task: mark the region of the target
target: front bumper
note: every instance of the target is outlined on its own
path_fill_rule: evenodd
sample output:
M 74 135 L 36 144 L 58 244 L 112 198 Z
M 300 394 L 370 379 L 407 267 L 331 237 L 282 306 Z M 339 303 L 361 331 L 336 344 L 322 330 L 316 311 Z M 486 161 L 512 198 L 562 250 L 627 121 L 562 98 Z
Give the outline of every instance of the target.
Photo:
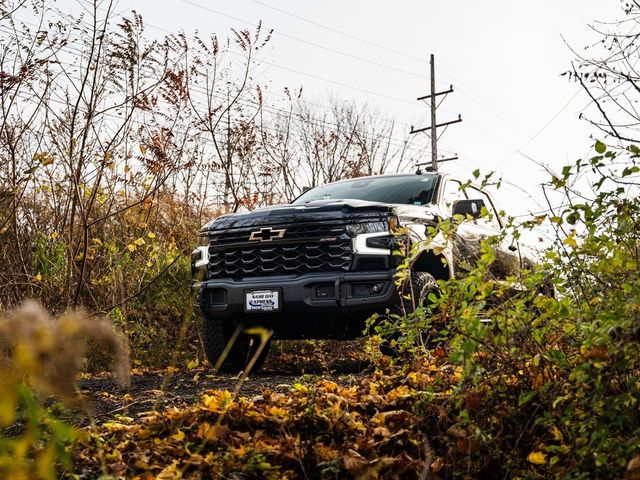
M 246 278 L 237 281 L 230 279 L 217 279 L 194 283 L 192 287 L 196 298 L 196 305 L 207 318 L 232 319 L 237 322 L 266 324 L 273 328 L 278 338 L 340 338 L 352 325 L 361 330 L 363 321 L 375 312 L 383 313 L 386 309 L 398 304 L 399 297 L 393 281 L 394 270 L 367 272 L 313 273 L 298 275 Z M 250 290 L 279 290 L 281 307 L 278 312 L 245 312 L 245 296 Z

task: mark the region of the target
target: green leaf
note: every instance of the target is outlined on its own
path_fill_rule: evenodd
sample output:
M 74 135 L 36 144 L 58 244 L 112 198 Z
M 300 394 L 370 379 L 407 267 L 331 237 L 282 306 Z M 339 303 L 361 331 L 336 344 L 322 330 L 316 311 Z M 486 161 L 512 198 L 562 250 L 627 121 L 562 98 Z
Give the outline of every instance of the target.
M 536 398 L 537 392 L 535 391 L 531 391 L 527 392 L 524 392 L 520 394 L 518 402 L 519 406 L 521 406 L 525 405 L 531 401 L 535 396 Z

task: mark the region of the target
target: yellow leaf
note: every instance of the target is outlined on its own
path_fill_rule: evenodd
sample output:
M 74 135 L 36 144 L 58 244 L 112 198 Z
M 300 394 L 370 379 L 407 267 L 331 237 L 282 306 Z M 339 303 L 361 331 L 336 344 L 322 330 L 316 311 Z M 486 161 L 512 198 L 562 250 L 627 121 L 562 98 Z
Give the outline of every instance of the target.
M 201 401 L 204 407 L 210 410 L 215 411 L 219 410 L 227 406 L 232 400 L 232 396 L 231 392 L 224 390 L 226 391 L 212 391 L 210 395 L 208 394 L 204 394 Z
M 171 438 L 177 441 L 181 441 L 185 438 L 185 434 L 184 431 L 180 430 L 177 430 L 179 431 L 175 434 L 171 436 Z
M 137 238 L 133 243 L 138 246 L 141 246 L 145 244 L 146 243 L 144 239 L 142 238 Z
M 261 342 L 266 342 L 271 335 L 273 335 L 271 331 L 263 327 L 254 327 L 246 329 L 243 332 L 248 335 L 259 335 L 261 340 Z
M 156 234 L 152 232 L 148 232 L 147 235 L 148 238 L 152 239 L 156 238 Z
M 578 247 L 577 243 L 574 237 L 575 237 L 575 231 L 568 236 L 568 237 L 563 240 L 563 243 L 575 249 L 576 248 Z
M 131 252 L 134 252 L 136 250 L 136 246 L 133 244 L 128 244 L 126 248 Z
M 40 152 L 36 154 L 35 154 L 33 158 L 34 160 L 38 161 L 44 166 L 50 165 L 54 162 L 54 158 L 53 157 L 50 153 L 46 152 Z
M 152 262 L 150 261 L 149 260 L 146 264 L 147 267 L 150 268 L 153 266 Z
M 546 458 L 546 454 L 543 453 L 538 451 L 533 451 L 528 455 L 527 460 L 531 463 L 537 465 L 542 465 L 546 464 L 547 460 Z
M 53 478 L 57 477 L 54 465 L 55 465 L 55 452 L 54 447 L 55 446 L 51 445 L 44 450 L 45 451 L 40 452 L 36 459 L 36 469 L 39 478 Z
M 0 426 L 5 427 L 11 424 L 14 420 L 16 411 L 17 393 L 16 394 L 17 388 L 13 383 L 13 379 L 4 377 L 6 378 L 0 378 L 0 389 L 4 392 L 0 397 Z
M 58 238 L 58 235 L 60 235 L 56 232 L 52 232 L 50 236 L 50 237 L 52 237 L 50 238 L 56 240 L 54 239 Z
M 176 460 L 174 460 L 171 465 L 166 467 L 154 477 L 158 480 L 179 480 L 183 478 L 182 472 L 179 466 L 179 462 Z
M 198 367 L 199 365 L 199 360 L 200 359 L 196 358 L 195 359 L 189 362 L 188 361 L 187 368 L 190 370 L 192 370 Z
M 288 416 L 288 410 L 284 408 L 275 406 L 272 406 L 267 409 L 268 414 L 274 417 L 279 418 L 286 419 Z
M 42 280 L 42 276 L 41 273 L 38 273 L 37 275 L 33 277 L 33 279 L 35 282 L 39 282 Z

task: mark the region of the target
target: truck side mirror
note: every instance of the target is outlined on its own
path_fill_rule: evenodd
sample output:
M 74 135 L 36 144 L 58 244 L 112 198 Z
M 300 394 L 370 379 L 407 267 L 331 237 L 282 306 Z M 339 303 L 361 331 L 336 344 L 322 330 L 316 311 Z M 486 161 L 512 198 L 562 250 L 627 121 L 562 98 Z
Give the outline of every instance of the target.
M 453 202 L 452 211 L 452 215 L 462 215 L 466 217 L 468 215 L 475 219 L 481 217 L 482 208 L 485 207 L 485 203 L 483 199 L 466 199 Z

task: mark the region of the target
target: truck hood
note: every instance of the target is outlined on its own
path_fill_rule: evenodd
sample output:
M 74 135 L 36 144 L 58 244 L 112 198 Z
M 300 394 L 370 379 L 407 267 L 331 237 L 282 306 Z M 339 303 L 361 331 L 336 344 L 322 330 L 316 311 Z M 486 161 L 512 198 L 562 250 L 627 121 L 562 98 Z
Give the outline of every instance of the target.
M 265 207 L 246 213 L 223 215 L 206 224 L 201 230 L 201 232 L 216 230 L 292 223 L 299 222 L 307 222 L 333 220 L 347 220 L 353 218 L 377 218 L 386 217 L 396 213 L 396 206 L 382 203 L 348 199 L 350 200 L 320 200 L 302 204 L 290 204 Z

